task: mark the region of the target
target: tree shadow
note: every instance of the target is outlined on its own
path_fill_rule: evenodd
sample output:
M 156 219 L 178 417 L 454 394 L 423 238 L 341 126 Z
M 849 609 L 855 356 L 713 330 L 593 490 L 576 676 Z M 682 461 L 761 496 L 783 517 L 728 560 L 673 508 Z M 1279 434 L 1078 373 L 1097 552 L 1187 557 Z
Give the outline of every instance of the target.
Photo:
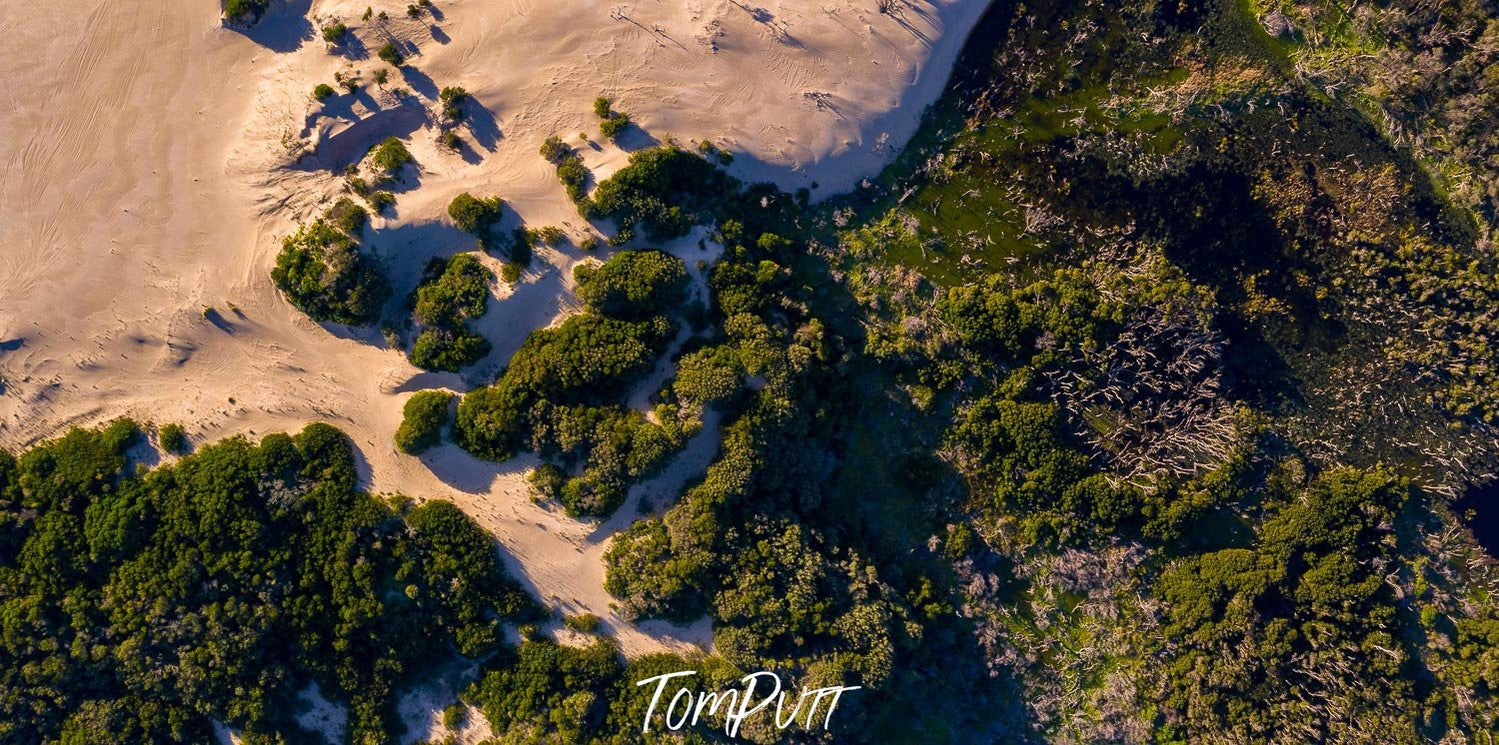
M 248 26 L 226 23 L 224 27 L 273 52 L 284 53 L 297 50 L 307 41 L 313 38 L 313 26 L 306 16 L 310 8 L 311 0 L 283 0 L 275 3 L 257 22 Z
M 403 77 L 415 92 L 429 100 L 436 100 L 439 96 L 439 88 L 429 75 L 410 65 L 409 61 L 399 67 Z
M 203 313 L 203 317 L 222 332 L 232 335 L 237 332 L 237 327 L 224 316 L 220 312 L 217 308 L 210 307 L 205 309 Z
M 439 44 L 445 45 L 451 42 L 451 37 L 446 34 L 441 28 L 434 24 L 430 26 L 431 38 Z
M 659 146 L 661 141 L 638 125 L 632 122 L 617 137 L 613 138 L 614 143 L 623 150 L 632 152 Z
M 331 47 L 340 56 L 350 60 L 364 60 L 370 57 L 367 45 L 352 31 L 348 31 Z
M 295 167 L 304 170 L 323 170 L 338 171 L 362 160 L 371 148 L 389 137 L 406 138 L 428 123 L 426 109 L 413 100 L 408 99 L 395 106 L 383 108 L 363 89 L 355 93 L 338 96 L 332 104 L 310 118 L 308 129 L 318 131 L 311 157 L 300 159 Z M 372 111 L 362 116 L 353 109 L 354 102 L 360 102 Z
M 429 371 L 423 371 L 413 376 L 393 389 L 392 393 L 411 393 L 434 389 L 451 389 L 459 393 L 466 392 L 470 387 L 460 374 L 456 373 Z
M 463 106 L 467 127 L 478 145 L 489 152 L 493 152 L 502 138 L 503 134 L 493 113 L 470 96 Z
M 456 151 L 465 163 L 472 165 L 476 165 L 483 162 L 483 155 L 467 143 L 460 139 Z
M 477 458 L 451 443 L 444 443 L 421 454 L 418 459 L 433 475 L 449 487 L 467 494 L 477 495 L 490 493 L 495 482 L 502 476 L 524 473 L 536 467 L 541 461 L 533 454 L 523 454 L 503 462 L 488 461 Z
M 328 333 L 336 338 L 356 342 L 380 349 L 388 348 L 385 339 L 379 329 L 367 326 L 354 326 L 328 321 L 319 321 L 318 324 Z
M 393 226 L 371 231 L 365 245 L 380 257 L 382 266 L 390 280 L 394 298 L 405 298 L 419 284 L 424 268 L 432 258 L 474 249 L 474 238 L 450 223 L 438 219 Z

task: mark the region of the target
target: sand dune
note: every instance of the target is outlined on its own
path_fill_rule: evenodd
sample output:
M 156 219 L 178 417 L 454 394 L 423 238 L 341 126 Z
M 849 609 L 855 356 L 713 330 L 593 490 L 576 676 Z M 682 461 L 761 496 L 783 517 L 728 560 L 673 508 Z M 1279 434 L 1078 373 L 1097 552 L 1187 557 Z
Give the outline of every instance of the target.
M 921 110 L 937 96 L 964 37 L 987 4 L 979 0 L 907 0 L 897 16 L 878 13 L 875 0 L 618 2 L 437 0 L 435 16 L 408 20 L 404 3 L 373 2 L 391 16 L 387 24 L 359 20 L 370 0 L 283 1 L 252 31 L 222 28 L 213 3 L 196 0 L 66 0 L 48 4 L 0 4 L 1 55 L 0 158 L 0 445 L 14 449 L 61 431 L 123 415 L 156 422 L 182 421 L 198 442 L 231 434 L 294 430 L 317 418 L 345 428 L 361 448 L 372 489 L 454 499 L 496 535 L 539 595 L 560 607 L 604 615 L 629 653 L 704 641 L 707 627 L 679 630 L 656 624 L 633 628 L 610 617 L 599 558 L 625 515 L 602 527 L 578 523 L 530 503 L 522 480 L 526 461 L 498 465 L 478 462 L 449 446 L 419 459 L 399 455 L 390 443 L 405 396 L 426 386 L 465 389 L 503 362 L 529 331 L 571 311 L 570 269 L 584 255 L 575 249 L 544 251 L 518 288 L 502 290 L 480 325 L 497 350 L 468 376 L 428 374 L 411 367 L 373 332 L 324 327 L 295 312 L 272 288 L 267 275 L 281 237 L 327 206 L 344 188 L 335 172 L 372 142 L 391 133 L 407 137 L 419 166 L 390 217 L 376 219 L 367 241 L 405 292 L 428 257 L 474 248 L 443 216 L 446 202 L 459 191 L 504 195 L 517 220 L 587 233 L 537 148 L 550 134 L 598 136 L 591 99 L 607 94 L 640 125 L 621 139 L 630 148 L 665 138 L 711 139 L 736 153 L 736 173 L 825 196 L 874 173 L 914 131 Z M 439 149 L 431 111 L 440 87 L 460 84 L 475 96 L 462 154 Z M 716 446 L 710 425 L 669 472 L 643 491 L 668 495 L 707 464 Z M 388 39 L 407 49 L 410 65 L 382 90 L 370 84 L 375 48 Z M 367 87 L 329 102 L 326 117 L 308 95 L 314 85 L 357 70 Z M 313 21 L 337 17 L 355 29 L 352 55 L 329 53 Z M 628 153 L 611 143 L 583 146 L 584 161 L 601 178 L 622 165 Z M 670 247 L 693 262 L 702 257 L 695 239 Z M 416 94 L 403 102 L 389 90 L 398 85 Z

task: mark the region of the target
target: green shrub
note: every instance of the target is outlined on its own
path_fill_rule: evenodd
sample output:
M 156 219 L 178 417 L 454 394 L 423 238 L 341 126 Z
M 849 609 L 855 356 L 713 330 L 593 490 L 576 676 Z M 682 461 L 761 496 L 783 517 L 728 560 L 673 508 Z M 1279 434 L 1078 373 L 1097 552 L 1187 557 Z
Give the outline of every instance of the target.
M 604 136 L 611 139 L 615 139 L 627 129 L 630 123 L 629 116 L 623 113 L 617 112 L 600 121 L 600 133 Z
M 527 479 L 535 498 L 546 500 L 556 500 L 560 498 L 562 488 L 567 479 L 561 468 L 554 464 L 544 463 L 531 471 Z
M 440 443 L 449 421 L 449 407 L 455 396 L 445 391 L 421 391 L 412 396 L 403 406 L 403 419 L 394 436 L 396 446 L 404 453 L 412 455 L 420 454 Z
M 513 741 L 571 743 L 600 742 L 610 695 L 620 684 L 624 666 L 611 640 L 600 638 L 587 648 L 577 649 L 546 640 L 528 640 L 488 668 L 463 696 L 482 710 L 496 733 L 519 736 Z M 637 732 L 640 724 L 636 721 L 631 729 Z
M 368 219 L 368 211 L 348 197 L 340 197 L 326 214 L 326 219 L 335 227 L 352 238 L 357 238 L 360 232 L 367 223 Z
M 321 83 L 313 88 L 312 97 L 319 102 L 323 101 L 332 96 L 336 93 L 335 89 L 331 86 L 325 83 Z
M 612 114 L 612 100 L 602 96 L 595 99 L 593 106 L 593 110 L 596 116 L 601 119 L 606 119 Z
M 394 206 L 396 202 L 395 195 L 389 191 L 380 190 L 368 193 L 366 198 L 371 207 L 377 214 L 383 213 L 389 208 Z
M 582 633 L 592 633 L 597 631 L 601 625 L 601 620 L 599 616 L 591 613 L 564 616 L 563 623 L 569 628 Z
M 465 328 L 451 329 L 424 329 L 413 344 L 409 360 L 416 366 L 426 370 L 456 372 L 483 359 L 493 346 L 482 336 Z
M 450 730 L 458 729 L 464 722 L 466 715 L 466 708 L 460 703 L 456 703 L 447 707 L 443 711 L 442 718 L 443 726 Z
M 684 300 L 688 283 L 686 268 L 681 259 L 657 250 L 648 249 L 620 252 L 601 265 L 579 264 L 573 272 L 578 296 L 592 312 L 615 317 L 636 320 L 671 312 Z
M 592 217 L 614 219 L 619 227 L 622 240 L 626 240 L 636 226 L 641 224 L 651 240 L 668 240 L 685 235 L 693 224 L 711 221 L 721 212 L 725 204 L 739 193 L 739 182 L 700 156 L 670 143 L 632 153 L 628 164 L 596 187 L 592 196 Z
M 382 87 L 388 82 L 389 68 L 379 68 L 372 73 L 372 77 L 376 85 Z
M 455 122 L 461 121 L 464 117 L 464 112 L 461 105 L 468 100 L 470 96 L 464 87 L 452 86 L 441 89 L 439 99 L 442 106 L 442 114 L 448 121 Z
M 413 320 L 427 328 L 418 336 L 412 348 L 410 358 L 414 364 L 425 369 L 455 372 L 482 359 L 491 348 L 489 342 L 466 327 L 466 321 L 484 315 L 490 297 L 489 286 L 494 279 L 494 274 L 472 254 L 459 254 L 446 259 L 437 258 L 430 262 L 413 297 Z
M 464 191 L 452 199 L 448 205 L 447 212 L 458 228 L 473 235 L 482 238 L 502 219 L 504 200 L 498 196 L 482 198 L 476 197 Z
M 223 8 L 224 17 L 232 23 L 253 23 L 259 19 L 269 7 L 271 0 L 225 0 Z
M 674 392 L 685 405 L 708 406 L 727 400 L 741 389 L 746 372 L 737 349 L 729 344 L 699 350 L 683 356 L 679 362 L 672 385 Z
M 540 155 L 545 159 L 554 163 L 560 163 L 565 156 L 571 154 L 571 149 L 558 137 L 554 135 L 549 137 L 545 140 L 540 148 Z
M 369 162 L 373 169 L 387 179 L 392 178 L 397 175 L 402 167 L 414 162 L 414 158 L 401 140 L 395 137 L 389 137 L 373 148 L 369 156 Z
M 563 156 L 557 166 L 557 172 L 560 180 L 564 186 L 568 196 L 574 203 L 581 204 L 587 201 L 587 194 L 586 185 L 588 173 L 580 157 L 570 152 Z
M 382 60 L 393 67 L 399 67 L 404 63 L 404 58 L 396 44 L 392 42 L 387 42 L 378 49 L 377 56 Z
M 322 36 L 325 41 L 330 44 L 338 44 L 343 38 L 348 31 L 348 27 L 343 22 L 334 22 L 322 28 Z
M 325 424 L 311 424 L 298 435 L 266 434 L 259 443 L 232 437 L 142 474 L 125 456 L 138 430 L 123 420 L 101 430 L 77 430 L 25 452 L 17 462 L 0 455 L 0 548 L 6 581 L 5 610 L 30 614 L 7 630 L 4 646 L 8 661 L 35 665 L 35 677 L 6 668 L 3 724 L 8 742 L 29 743 L 213 742 L 213 721 L 229 720 L 260 742 L 264 733 L 297 732 L 298 682 L 329 676 L 325 696 L 347 712 L 350 741 L 374 743 L 396 740 L 396 693 L 456 650 L 465 655 L 486 655 L 502 645 L 502 624 L 534 621 L 539 609 L 506 571 L 492 538 L 451 503 L 430 500 L 402 514 L 385 501 L 358 490 L 354 450 L 345 435 Z M 108 599 L 109 611 L 78 616 L 73 604 L 80 598 Z M 155 653 L 95 658 L 105 641 Z M 21 510 L 18 483 L 25 486 L 27 521 L 18 525 L 9 518 Z
M 523 272 L 523 268 L 519 263 L 512 261 L 505 261 L 501 267 L 500 278 L 508 284 L 513 285 L 519 281 Z
M 438 142 L 439 146 L 456 153 L 462 149 L 462 141 L 458 134 L 453 130 L 445 130 L 438 136 Z
M 166 452 L 180 454 L 187 451 L 189 443 L 184 428 L 178 423 L 169 423 L 161 426 L 158 430 L 158 441 L 160 445 Z
M 357 325 L 374 322 L 391 291 L 384 276 L 359 250 L 355 242 L 320 218 L 286 238 L 272 273 L 273 282 L 294 306 L 315 320 Z

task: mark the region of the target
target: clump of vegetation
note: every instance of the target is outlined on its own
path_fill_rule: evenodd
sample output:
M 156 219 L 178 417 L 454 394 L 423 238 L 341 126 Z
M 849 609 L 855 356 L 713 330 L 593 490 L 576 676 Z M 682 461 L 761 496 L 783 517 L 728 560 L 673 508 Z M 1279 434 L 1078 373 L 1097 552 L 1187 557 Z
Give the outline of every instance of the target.
M 189 444 L 184 428 L 178 423 L 166 423 L 159 428 L 157 433 L 159 445 L 168 453 L 181 454 L 187 451 Z
M 347 25 L 340 21 L 336 21 L 323 26 L 321 30 L 322 37 L 327 44 L 334 45 L 340 44 L 343 40 L 348 31 Z
M 272 280 L 294 306 L 315 320 L 357 325 L 374 323 L 391 291 L 386 279 L 374 263 L 360 252 L 357 242 L 321 218 L 285 238 L 272 273 Z
M 669 144 L 636 152 L 630 156 L 629 164 L 598 185 L 584 210 L 590 217 L 615 219 L 622 240 L 628 240 L 636 226 L 643 227 L 648 238 L 657 241 L 674 239 L 685 235 L 692 225 L 709 221 L 739 192 L 739 182 L 700 156 Z
M 394 436 L 396 446 L 403 453 L 417 455 L 439 444 L 450 419 L 449 408 L 455 396 L 445 391 L 420 391 L 407 400 L 403 408 L 403 419 Z
M 487 238 L 490 232 L 502 219 L 504 202 L 501 197 L 476 197 L 464 191 L 452 199 L 448 205 L 447 212 L 458 228 L 479 238 L 481 242 Z
M 573 270 L 577 295 L 590 311 L 602 315 L 631 320 L 638 320 L 668 313 L 680 305 L 685 298 L 688 279 L 684 264 L 680 259 L 657 250 L 623 251 L 602 265 L 580 264 Z
M 441 89 L 439 97 L 442 118 L 449 123 L 457 123 L 462 121 L 465 116 L 463 106 L 470 96 L 466 89 L 460 86 L 449 86 Z
M 389 137 L 374 147 L 368 157 L 369 164 L 375 173 L 387 180 L 395 179 L 399 174 L 401 169 L 408 164 L 416 162 L 414 158 L 401 140 L 395 137 Z
M 454 440 L 475 455 L 494 460 L 507 460 L 523 448 L 539 452 L 557 467 L 538 469 L 531 479 L 539 494 L 558 499 L 573 515 L 608 515 L 620 505 L 631 481 L 654 473 L 685 440 L 694 425 L 682 423 L 670 405 L 657 411 L 659 424 L 614 402 L 629 386 L 649 372 L 669 341 L 674 324 L 668 316 L 682 297 L 686 276 L 680 260 L 654 251 L 637 258 L 624 253 L 599 268 L 584 271 L 579 290 L 594 300 L 586 312 L 568 318 L 559 327 L 532 331 L 495 384 L 472 391 L 460 402 Z M 560 466 L 582 465 L 582 474 L 563 480 Z
M 613 110 L 611 98 L 599 97 L 594 102 L 594 112 L 600 119 L 600 133 L 610 139 L 615 139 L 628 128 L 630 121 L 627 114 Z
M 388 68 L 378 68 L 372 74 L 372 78 L 376 85 L 380 87 L 384 87 L 388 80 L 389 70 Z
M 367 223 L 369 218 L 368 211 L 348 197 L 340 197 L 326 213 L 326 218 L 331 225 L 352 238 L 357 238 Z
M 587 183 L 588 173 L 580 157 L 556 135 L 546 138 L 540 149 L 541 156 L 556 165 L 558 175 L 570 199 L 576 204 L 584 204 L 587 200 Z
M 325 83 L 320 83 L 313 88 L 312 97 L 317 101 L 322 102 L 336 94 L 335 88 Z
M 252 25 L 259 20 L 264 13 L 269 9 L 270 0 L 224 0 L 223 9 L 224 18 L 231 23 Z
M 334 76 L 335 82 L 347 92 L 351 94 L 359 90 L 360 86 L 359 76 L 357 71 L 347 74 L 340 72 L 335 72 Z
M 572 150 L 560 138 L 554 135 L 548 137 L 543 143 L 540 148 L 540 155 L 545 159 L 555 164 L 560 162 L 566 155 L 571 154 Z
M 557 171 L 559 179 L 564 186 L 568 196 L 575 204 L 584 205 L 588 202 L 587 185 L 588 173 L 580 157 L 574 153 L 568 153 L 561 158 L 557 165 Z
M 372 209 L 378 214 L 384 213 L 387 210 L 395 205 L 395 196 L 392 192 L 384 190 L 376 190 L 368 192 L 365 196 Z
M 138 473 L 125 455 L 140 434 L 133 423 L 122 420 L 98 430 L 76 430 L 0 463 L 0 517 L 6 528 L 0 551 L 7 592 L 0 604 L 8 617 L 26 611 L 28 619 L 0 639 L 1 722 L 17 742 L 211 742 L 217 726 L 227 725 L 255 740 L 304 731 L 295 720 L 299 693 L 315 679 L 323 695 L 348 711 L 348 736 L 356 741 L 383 742 L 395 737 L 395 693 L 452 651 L 477 658 L 503 648 L 503 623 L 534 621 L 539 609 L 507 572 L 488 534 L 449 502 L 433 501 L 400 511 L 359 489 L 353 449 L 340 431 L 315 423 L 296 435 L 268 434 L 258 444 L 235 436 L 164 466 Z M 98 650 L 115 647 L 156 652 L 102 656 Z M 74 607 L 80 597 L 109 598 L 107 612 L 97 603 Z
M 393 67 L 400 67 L 404 62 L 404 57 L 397 46 L 394 42 L 387 42 L 380 47 L 377 51 L 377 56 L 383 61 Z
M 410 358 L 413 364 L 425 369 L 455 372 L 482 359 L 491 348 L 488 341 L 467 327 L 468 321 L 482 316 L 487 307 L 494 275 L 473 254 L 458 254 L 446 259 L 434 258 L 429 264 L 413 297 L 413 319 L 422 329 L 411 349 Z
M 574 615 L 565 616 L 563 620 L 565 626 L 575 631 L 582 633 L 594 633 L 601 627 L 601 620 L 597 615 L 590 613 L 583 613 Z

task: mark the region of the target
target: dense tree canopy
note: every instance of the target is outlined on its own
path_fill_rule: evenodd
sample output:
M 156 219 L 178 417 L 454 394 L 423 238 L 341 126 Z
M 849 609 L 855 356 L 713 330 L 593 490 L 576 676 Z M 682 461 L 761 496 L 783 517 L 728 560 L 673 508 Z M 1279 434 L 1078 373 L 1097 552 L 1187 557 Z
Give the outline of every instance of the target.
M 0 554 L 0 611 L 6 630 L 0 645 L 0 739 L 7 741 L 209 741 L 215 720 L 243 730 L 250 739 L 301 732 L 292 717 L 296 695 L 310 683 L 349 708 L 351 742 L 383 742 L 393 734 L 393 691 L 436 654 L 483 654 L 500 644 L 500 619 L 530 619 L 536 606 L 506 574 L 491 538 L 448 502 L 429 502 L 404 514 L 356 488 L 352 448 L 345 436 L 327 425 L 312 425 L 294 437 L 267 434 L 259 444 L 232 437 L 169 465 L 138 474 L 126 456 L 140 436 L 134 424 L 123 420 L 97 430 L 78 430 L 25 452 L 18 462 L 0 460 L 0 503 L 7 528 Z

